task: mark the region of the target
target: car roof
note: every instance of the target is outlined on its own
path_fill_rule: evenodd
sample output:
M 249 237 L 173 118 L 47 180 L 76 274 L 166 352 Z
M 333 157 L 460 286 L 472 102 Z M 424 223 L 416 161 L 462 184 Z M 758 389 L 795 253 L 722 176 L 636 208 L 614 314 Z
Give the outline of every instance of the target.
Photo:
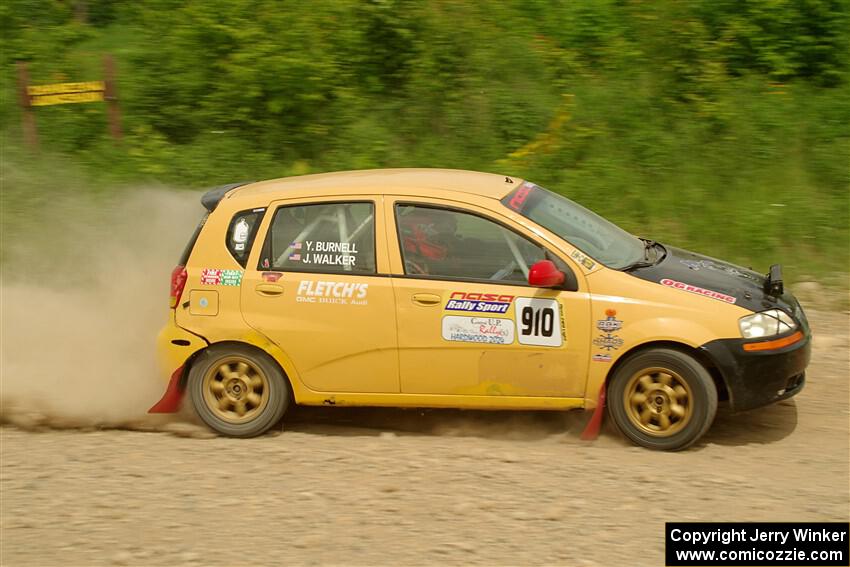
M 247 200 L 343 195 L 359 193 L 421 195 L 423 190 L 436 189 L 500 199 L 517 187 L 523 180 L 496 174 L 461 170 L 441 169 L 411 169 L 400 168 L 350 171 L 316 174 L 262 181 L 239 186 L 227 195 L 228 199 Z

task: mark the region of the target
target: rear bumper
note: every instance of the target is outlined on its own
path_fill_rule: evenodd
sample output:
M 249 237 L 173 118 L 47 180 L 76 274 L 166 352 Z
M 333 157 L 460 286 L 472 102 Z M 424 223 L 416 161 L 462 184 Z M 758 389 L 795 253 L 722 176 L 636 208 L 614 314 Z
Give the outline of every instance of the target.
M 157 357 L 160 375 L 163 380 L 168 380 L 176 368 L 183 366 L 192 355 L 209 344 L 200 337 L 191 333 L 176 325 L 172 309 L 168 323 L 160 331 L 157 337 L 156 345 Z
M 721 339 L 709 342 L 700 348 L 711 359 L 722 375 L 729 394 L 731 408 L 735 411 L 742 411 L 759 407 L 792 397 L 801 391 L 805 383 L 805 371 L 811 357 L 811 334 L 806 328 L 803 339 L 787 347 L 768 351 L 745 351 L 742 346 L 749 342 L 742 339 Z
M 163 377 L 168 377 L 168 384 L 164 395 L 154 406 L 149 409 L 149 413 L 170 413 L 177 412 L 180 408 L 185 388 L 185 378 L 187 374 L 189 361 L 195 353 L 207 346 L 206 341 L 196 335 L 192 334 L 177 326 L 174 322 L 173 311 L 171 318 L 160 332 L 157 338 L 157 354 L 160 370 Z

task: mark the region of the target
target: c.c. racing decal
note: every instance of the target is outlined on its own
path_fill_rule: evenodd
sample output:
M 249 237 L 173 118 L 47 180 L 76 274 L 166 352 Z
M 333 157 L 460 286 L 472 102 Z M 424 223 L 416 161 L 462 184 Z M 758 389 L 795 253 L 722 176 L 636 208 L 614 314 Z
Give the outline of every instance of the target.
M 601 349 L 609 351 L 620 348 L 624 343 L 624 339 L 614 334 L 622 328 L 622 321 L 616 319 L 616 310 L 610 309 L 605 311 L 606 319 L 597 321 L 597 328 L 603 334 L 593 340 L 593 344 Z M 594 361 L 607 362 L 611 360 L 610 355 L 600 354 L 592 356 Z
M 298 303 L 318 303 L 348 305 L 368 305 L 368 283 L 341 282 L 337 281 L 320 281 L 302 280 L 299 284 L 296 299 Z
M 715 299 L 731 304 L 735 304 L 737 300 L 735 297 L 715 291 L 695 286 L 681 282 L 665 278 L 660 281 L 662 285 L 673 288 Z
M 562 346 L 564 338 L 562 334 L 566 331 L 561 327 L 561 320 L 560 309 L 558 301 L 553 299 L 531 298 L 516 298 L 516 322 L 519 343 L 526 345 L 557 347 Z
M 481 313 L 494 313 L 503 314 L 507 312 L 515 296 L 508 295 L 481 293 L 453 292 L 445 307 L 445 310 L 456 311 L 463 311 Z

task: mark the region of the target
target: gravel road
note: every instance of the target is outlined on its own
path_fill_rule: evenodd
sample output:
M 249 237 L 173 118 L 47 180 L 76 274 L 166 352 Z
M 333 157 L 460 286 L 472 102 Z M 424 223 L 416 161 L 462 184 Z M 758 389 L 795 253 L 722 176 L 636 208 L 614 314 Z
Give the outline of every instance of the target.
M 847 521 L 850 514 L 850 445 L 848 401 L 848 313 L 810 312 L 816 341 L 806 389 L 795 399 L 741 415 L 720 414 L 703 442 L 683 453 L 658 453 L 630 446 L 609 428 L 595 443 L 577 439 L 586 418 L 584 414 L 374 410 L 333 408 L 299 409 L 280 431 L 252 440 L 219 439 L 191 422 L 141 424 L 133 429 L 54 429 L 18 421 L 0 428 L 2 508 L 0 515 L 0 563 L 5 566 L 101 565 L 663 565 L 664 521 Z

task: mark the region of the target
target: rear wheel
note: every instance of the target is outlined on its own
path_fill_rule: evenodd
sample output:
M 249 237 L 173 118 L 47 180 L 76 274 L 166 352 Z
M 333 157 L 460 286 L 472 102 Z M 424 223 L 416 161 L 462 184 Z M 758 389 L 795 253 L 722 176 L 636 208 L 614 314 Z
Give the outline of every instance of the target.
M 714 419 L 717 407 L 717 391 L 709 373 L 697 360 L 685 353 L 670 349 L 653 349 L 634 355 L 619 367 L 609 383 L 607 400 L 609 414 L 623 434 L 637 444 L 653 449 L 666 450 L 682 450 L 695 442 L 708 430 Z
M 195 361 L 189 373 L 188 386 L 191 400 L 198 416 L 212 429 L 224 435 L 236 437 L 252 437 L 262 434 L 279 421 L 288 407 L 290 396 L 288 383 L 278 365 L 267 355 L 251 348 L 239 345 L 214 345 L 202 353 Z

